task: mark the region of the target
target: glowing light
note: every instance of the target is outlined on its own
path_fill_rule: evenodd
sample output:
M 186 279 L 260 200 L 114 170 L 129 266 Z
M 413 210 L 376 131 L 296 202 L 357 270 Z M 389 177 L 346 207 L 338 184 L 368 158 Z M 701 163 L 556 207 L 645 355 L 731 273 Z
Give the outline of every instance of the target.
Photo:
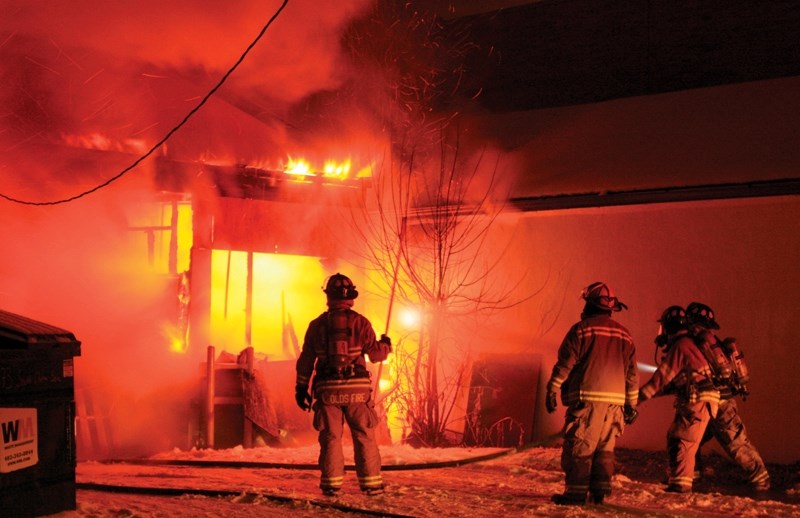
M 175 203 L 166 201 L 151 205 L 144 205 L 141 213 L 130 216 L 132 239 L 138 242 L 140 248 L 148 251 L 148 267 L 159 273 L 173 274 L 188 270 L 190 266 L 190 256 L 193 240 L 192 222 L 193 216 L 191 202 L 181 201 Z M 173 235 L 172 221 L 177 217 L 177 224 L 174 228 L 175 234 Z M 172 248 L 173 243 L 178 246 Z M 175 263 L 171 264 L 173 258 Z
M 183 340 L 176 338 L 172 338 L 171 342 L 170 351 L 177 353 L 186 353 L 186 346 Z
M 392 382 L 387 379 L 383 378 L 379 380 L 379 389 L 380 393 L 386 393 L 392 386 Z
M 358 170 L 355 174 L 355 178 L 368 178 L 373 176 L 373 168 L 374 164 L 370 164 Z
M 407 329 L 418 329 L 421 319 L 419 311 L 415 308 L 405 308 L 399 312 L 399 320 L 402 326 Z
M 289 175 L 296 176 L 321 176 L 328 179 L 346 180 L 350 175 L 352 165 L 350 159 L 340 162 L 330 160 L 326 161 L 321 172 L 315 172 L 314 168 L 307 160 L 301 159 L 294 159 L 290 157 L 284 168 L 284 172 Z
M 247 289 L 248 269 L 246 252 L 214 249 L 212 253 L 212 264 L 210 329 L 212 344 L 236 354 L 250 344 L 257 353 L 263 353 L 273 360 L 290 360 L 295 358 L 308 323 L 324 309 L 325 300 L 320 288 L 320 281 L 326 276 L 318 259 L 313 257 L 277 254 L 253 253 L 252 264 L 252 296 L 251 319 L 247 320 Z M 246 344 L 249 324 L 251 343 Z
M 302 159 L 294 160 L 290 156 L 289 161 L 285 167 L 284 172 L 287 174 L 297 176 L 315 176 L 310 165 L 308 162 Z
M 177 272 L 189 271 L 190 265 L 190 255 L 193 242 L 193 228 L 192 224 L 193 218 L 192 203 L 181 203 L 177 205 L 178 225 L 177 243 L 178 247 L 177 252 Z M 164 222 L 166 225 L 166 215 Z
M 350 160 L 345 160 L 347 161 L 341 163 L 337 163 L 333 161 L 326 162 L 323 170 L 323 174 L 325 177 L 342 179 L 342 180 L 347 178 L 349 174 L 351 166 Z
M 640 362 L 637 362 L 637 367 L 642 371 L 651 373 L 656 371 L 657 367 L 652 365 Z
M 171 276 L 188 271 L 193 238 L 192 225 L 192 207 L 190 202 L 182 201 L 163 201 L 153 204 L 144 204 L 140 212 L 130 215 L 131 242 L 141 249 L 147 250 L 145 266 L 153 272 L 167 274 Z M 188 297 L 188 288 L 182 285 L 183 291 L 176 291 L 175 296 L 180 305 L 181 312 L 177 322 L 173 321 L 175 315 L 165 315 L 161 330 L 164 340 L 160 346 L 174 353 L 187 353 L 188 345 L 186 337 L 188 322 L 186 315 L 188 300 L 180 297 Z M 138 255 L 130 255 L 131 262 L 143 261 Z
M 165 324 L 162 329 L 169 343 L 169 350 L 174 353 L 185 354 L 188 349 L 188 345 L 180 334 L 177 326 L 170 324 Z

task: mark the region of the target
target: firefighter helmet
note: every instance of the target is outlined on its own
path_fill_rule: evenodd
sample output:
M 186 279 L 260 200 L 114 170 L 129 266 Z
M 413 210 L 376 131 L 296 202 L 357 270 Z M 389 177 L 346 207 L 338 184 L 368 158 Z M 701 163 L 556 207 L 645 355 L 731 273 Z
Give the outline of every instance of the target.
M 687 318 L 689 323 L 699 325 L 709 329 L 720 329 L 720 325 L 716 322 L 713 310 L 707 305 L 697 302 L 692 302 L 687 306 L 686 311 Z
M 665 309 L 658 321 L 660 323 L 661 327 L 658 335 L 670 335 L 682 329 L 687 329 L 688 324 L 686 311 L 680 306 L 674 305 Z
M 625 304 L 619 301 L 612 290 L 604 282 L 594 282 L 582 290 L 581 296 L 587 303 L 602 311 L 620 311 L 628 308 Z
M 329 299 L 334 300 L 352 300 L 358 297 L 358 292 L 351 279 L 344 275 L 339 273 L 337 273 L 329 277 L 323 289 Z

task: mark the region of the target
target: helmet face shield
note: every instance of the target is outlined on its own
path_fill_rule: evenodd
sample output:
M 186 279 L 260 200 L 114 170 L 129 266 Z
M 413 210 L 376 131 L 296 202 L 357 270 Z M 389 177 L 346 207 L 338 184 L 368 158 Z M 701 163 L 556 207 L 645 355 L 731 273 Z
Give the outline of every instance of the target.
M 627 309 L 626 305 L 618 300 L 611 288 L 602 282 L 595 282 L 583 289 L 581 296 L 585 301 L 600 310 L 612 312 Z
M 352 300 L 358 297 L 358 292 L 355 286 L 348 277 L 339 273 L 337 273 L 329 277 L 323 289 L 329 300 Z

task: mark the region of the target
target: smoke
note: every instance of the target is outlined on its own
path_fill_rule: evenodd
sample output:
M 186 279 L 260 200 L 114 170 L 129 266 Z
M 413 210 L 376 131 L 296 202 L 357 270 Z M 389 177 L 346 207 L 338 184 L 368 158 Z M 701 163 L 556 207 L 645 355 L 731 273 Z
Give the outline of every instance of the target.
M 147 0 L 135 3 L 82 0 L 70 2 L 0 1 L 0 158 L 0 194 L 31 202 L 48 202 L 78 195 L 103 183 L 133 163 L 187 116 L 244 52 L 282 3 L 277 1 L 220 2 L 187 0 L 166 3 Z M 129 230 L 148 220 L 156 190 L 154 160 L 146 160 L 103 189 L 68 203 L 40 206 L 0 201 L 0 235 L 6 251 L 0 259 L 0 291 L 3 309 L 70 330 L 82 343 L 82 355 L 75 360 L 79 407 L 94 408 L 94 418 L 109 420 L 115 454 L 138 454 L 183 444 L 189 402 L 196 390 L 198 363 L 171 351 L 164 322 L 174 322 L 178 310 L 176 279 L 155 270 L 148 262 L 146 234 Z M 318 134 L 308 139 L 295 106 L 319 92 L 335 92 L 351 76 L 339 51 L 342 27 L 372 4 L 364 0 L 329 3 L 291 1 L 231 77 L 158 153 L 174 160 L 277 164 L 325 140 Z M 368 122 L 358 116 L 338 124 L 339 145 L 347 149 L 355 139 L 372 134 L 354 127 Z
M 2 60 L 0 98 L 5 109 L 0 115 L 0 148 L 5 152 L 0 164 L 0 176 L 12 176 L 18 161 L 28 162 L 32 153 L 40 154 L 39 145 L 65 144 L 140 154 L 166 135 L 214 88 L 281 6 L 281 2 L 237 2 L 233 5 L 216 2 L 178 1 L 167 4 L 151 1 L 127 3 L 84 0 L 67 3 L 4 1 L 0 32 L 0 56 Z M 323 6 L 310 2 L 289 2 L 255 46 L 205 108 L 197 113 L 168 143 L 167 151 L 177 153 L 179 159 L 194 160 L 209 155 L 234 161 L 276 160 L 298 151 L 285 129 L 293 124 L 288 114 L 294 104 L 316 92 L 336 90 L 350 76 L 339 51 L 342 27 L 371 4 L 360 0 Z M 48 160 L 43 164 L 26 163 L 27 175 L 41 189 L 42 180 L 68 177 L 71 182 L 87 175 L 85 168 Z M 114 174 L 97 172 L 86 183 L 96 183 Z
M 33 202 L 62 200 L 87 191 L 115 177 L 181 124 L 157 154 L 176 162 L 277 167 L 288 158 L 305 158 L 317 168 L 326 160 L 352 160 L 354 171 L 373 165 L 375 158 L 386 155 L 389 141 L 407 138 L 420 147 L 434 148 L 455 106 L 443 106 L 433 88 L 463 56 L 463 50 L 442 57 L 443 41 L 431 41 L 422 53 L 419 46 L 434 28 L 429 19 L 409 7 L 386 2 L 378 12 L 374 0 L 319 2 L 291 0 L 231 76 L 186 123 L 182 123 L 251 44 L 283 2 L 186 0 L 159 2 L 0 0 L 0 123 L 0 194 Z M 77 380 L 96 400 L 97 411 L 113 415 L 117 445 L 138 453 L 143 430 L 162 430 L 165 436 L 149 447 L 165 449 L 171 432 L 185 422 L 186 400 L 197 380 L 197 363 L 170 352 L 163 323 L 174 320 L 177 298 L 175 279 L 154 271 L 147 263 L 145 235 L 131 231 L 152 208 L 153 193 L 159 190 L 154 160 L 150 158 L 101 190 L 60 205 L 36 206 L 0 201 L 3 240 L 11 251 L 0 258 L 0 286 L 3 308 L 71 330 L 83 344 L 83 354 L 77 362 Z M 496 173 L 495 148 L 477 156 L 465 149 L 460 157 L 484 179 Z M 215 206 L 214 189 L 203 183 L 208 205 Z M 475 181 L 473 198 L 481 198 L 487 183 Z M 446 58 L 442 69 L 428 67 L 429 62 Z M 504 188 L 512 180 L 499 177 Z M 202 167 L 188 168 L 198 176 Z
M 281 1 L 237 1 L 232 4 L 212 1 L 180 0 L 166 3 L 150 0 L 132 3 L 91 0 L 58 3 L 42 1 L 5 0 L 2 4 L 5 15 L 0 23 L 5 40 L 26 36 L 35 38 L 50 46 L 52 52 L 60 53 L 77 69 L 82 69 L 87 55 L 104 55 L 108 63 L 143 62 L 155 68 L 189 69 L 201 68 L 211 73 L 229 68 L 281 6 Z M 287 100 L 296 99 L 315 90 L 334 86 L 338 78 L 333 71 L 338 60 L 337 46 L 341 25 L 370 5 L 364 0 L 349 0 L 328 5 L 305 1 L 289 2 L 235 79 L 241 84 L 256 86 L 273 85 L 274 96 Z

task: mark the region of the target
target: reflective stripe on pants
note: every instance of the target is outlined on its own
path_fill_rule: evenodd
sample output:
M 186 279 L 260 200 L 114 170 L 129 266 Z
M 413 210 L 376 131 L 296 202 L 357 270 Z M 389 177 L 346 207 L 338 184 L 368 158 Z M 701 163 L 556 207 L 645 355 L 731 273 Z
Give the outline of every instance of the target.
M 319 464 L 321 472 L 320 488 L 324 489 L 341 489 L 344 479 L 345 465 L 342 447 L 342 437 L 345 420 L 350 428 L 354 447 L 354 458 L 359 485 L 362 490 L 383 487 L 382 478 L 380 473 L 381 461 L 375 430 L 378 420 L 373 407 L 373 402 L 343 406 L 317 404 L 315 410 L 315 427 L 319 432 L 318 440 L 320 445 Z
M 691 490 L 693 482 L 696 456 L 698 450 L 707 425 L 711 418 L 712 410 L 709 402 L 700 401 L 693 403 L 684 403 L 677 407 L 675 416 L 667 434 L 667 444 L 669 469 L 668 484 Z
M 708 426 L 710 432 L 718 441 L 727 454 L 745 471 L 748 482 L 755 484 L 766 483 L 769 479 L 769 475 L 762 458 L 757 450 L 748 437 L 746 429 L 739 413 L 736 401 L 732 399 L 720 401 L 717 417 L 711 419 Z M 708 431 L 705 437 L 709 437 Z
M 607 495 L 611 493 L 611 482 L 614 472 L 614 451 L 616 439 L 622 432 L 624 428 L 622 409 L 619 405 L 591 402 L 582 402 L 568 408 L 564 430 L 564 442 L 562 451 L 561 464 L 565 474 L 566 489 L 565 494 L 577 499 L 584 498 L 587 493 Z

